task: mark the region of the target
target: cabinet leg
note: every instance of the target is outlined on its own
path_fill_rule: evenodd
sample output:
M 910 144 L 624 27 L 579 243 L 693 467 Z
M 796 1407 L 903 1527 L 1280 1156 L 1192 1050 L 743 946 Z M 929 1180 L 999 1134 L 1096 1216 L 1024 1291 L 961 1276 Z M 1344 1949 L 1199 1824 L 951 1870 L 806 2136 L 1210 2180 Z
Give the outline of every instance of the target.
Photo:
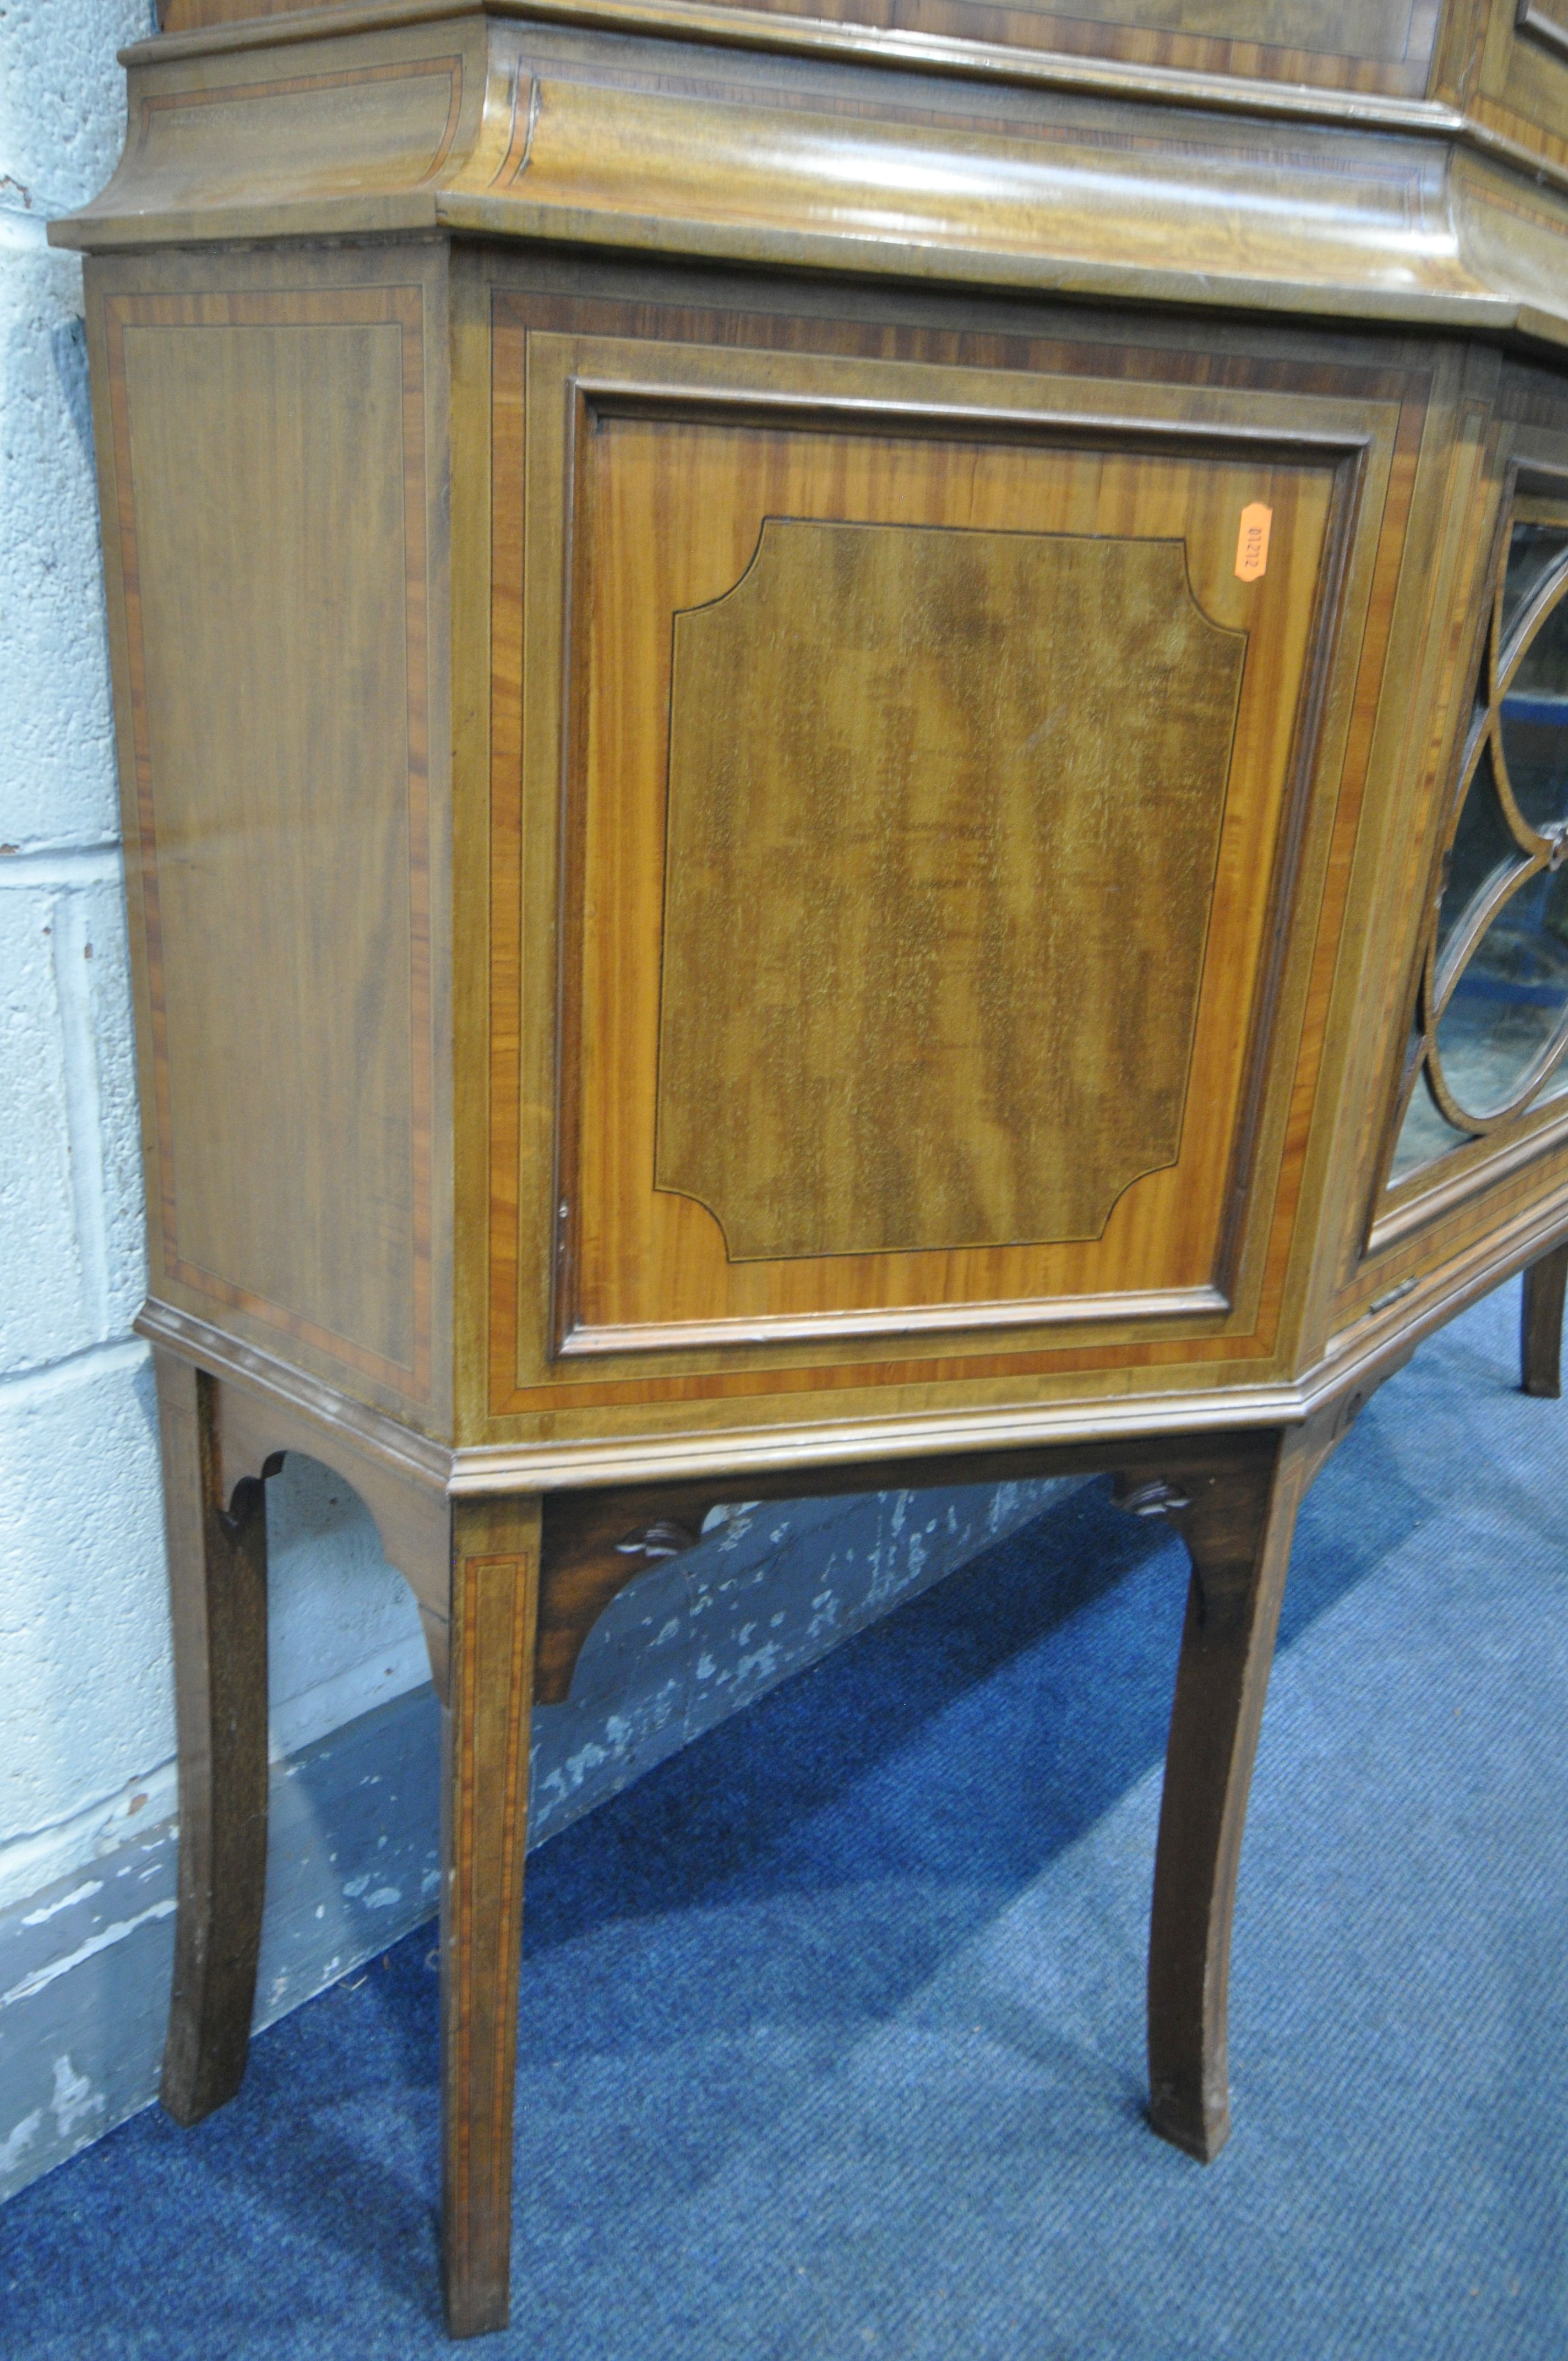
M 1565 1292 L 1568 1289 L 1568 1244 L 1567 1240 L 1524 1269 L 1521 1315 L 1521 1389 L 1529 1395 L 1552 1399 L 1560 1398 L 1562 1342 Z
M 450 1696 L 444 1720 L 442 1962 L 443 2250 L 447 2327 L 455 2338 L 504 2328 L 509 2319 L 512 2134 L 529 1739 L 537 1594 L 539 1510 L 536 1500 L 457 1501 L 453 1509 Z
M 265 1886 L 268 1814 L 267 1555 L 263 1485 L 253 1479 L 236 1488 L 232 1517 L 222 1496 L 217 1440 L 217 1382 L 161 1351 L 156 1355 L 176 1671 L 180 1833 L 175 1970 L 161 2086 L 162 2103 L 181 2123 L 192 2125 L 236 2094 L 245 2070 L 253 2007 Z
M 1160 2135 L 1205 2162 L 1216 2157 L 1229 2134 L 1227 2024 L 1231 1931 L 1245 1815 L 1299 1501 L 1324 1452 L 1310 1431 L 1297 1429 L 1239 1454 L 1234 1470 L 1185 1477 L 1166 1510 L 1187 1541 L 1192 1565 L 1168 1750 L 1150 1931 L 1147 2013 L 1152 2124 Z

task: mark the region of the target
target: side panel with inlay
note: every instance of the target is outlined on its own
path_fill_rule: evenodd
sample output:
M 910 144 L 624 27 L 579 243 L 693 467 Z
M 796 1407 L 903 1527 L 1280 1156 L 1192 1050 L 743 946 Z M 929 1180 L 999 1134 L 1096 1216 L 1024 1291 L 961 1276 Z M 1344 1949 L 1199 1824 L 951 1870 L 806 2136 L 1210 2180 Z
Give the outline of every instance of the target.
M 150 1213 L 154 1293 L 203 1318 L 231 1321 L 254 1342 L 390 1405 L 429 1405 L 440 1384 L 433 1352 L 433 1099 L 431 902 L 429 574 L 424 292 L 410 284 L 108 296 L 104 307 L 119 560 L 110 586 L 124 629 L 131 725 L 125 763 L 145 983 L 143 1102 L 159 1184 Z

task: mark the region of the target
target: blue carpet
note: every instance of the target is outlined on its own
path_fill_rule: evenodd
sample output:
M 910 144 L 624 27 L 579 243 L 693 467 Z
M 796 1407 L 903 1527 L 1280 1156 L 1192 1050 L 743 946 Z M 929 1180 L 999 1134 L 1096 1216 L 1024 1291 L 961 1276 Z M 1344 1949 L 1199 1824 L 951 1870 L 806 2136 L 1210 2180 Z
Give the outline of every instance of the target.
M 1186 1576 L 1181 1545 L 1091 1489 L 710 1735 L 545 1849 L 530 1864 L 521 2051 L 514 2327 L 477 2351 L 543 2361 L 1117 2361 L 1560 2360 L 1568 2351 L 1568 1409 L 1516 1393 L 1517 1287 L 1510 1286 L 1430 1344 L 1374 1402 L 1310 1497 L 1299 1527 L 1242 1872 L 1232 2024 L 1235 2136 L 1208 2170 L 1160 2144 L 1143 2125 L 1142 1957 L 1163 1740 Z M 428 1931 L 259 2038 L 239 2102 L 191 2134 L 149 2112 L 15 2200 L 0 2215 L 0 2352 L 9 2356 L 147 2356 L 147 2361 L 400 2361 L 444 2352 L 435 2290 L 435 1985 Z

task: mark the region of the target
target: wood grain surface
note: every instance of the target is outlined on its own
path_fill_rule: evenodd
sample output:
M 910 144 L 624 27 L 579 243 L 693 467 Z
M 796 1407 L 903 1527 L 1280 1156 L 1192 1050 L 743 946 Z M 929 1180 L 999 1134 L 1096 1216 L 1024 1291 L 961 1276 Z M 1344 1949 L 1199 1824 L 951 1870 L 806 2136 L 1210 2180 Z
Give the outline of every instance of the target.
M 1521 1389 L 1528 1394 L 1552 1400 L 1561 1396 L 1561 1367 L 1564 1301 L 1568 1292 L 1568 1242 L 1528 1266 L 1524 1273 L 1521 1303 Z
M 1431 8 L 1260 9 L 1239 39 L 1227 9 L 1138 24 L 952 0 L 881 0 L 800 11 L 709 0 L 510 0 L 449 12 L 422 0 L 379 0 L 190 28 L 133 49 L 128 150 L 114 181 L 90 206 L 50 223 L 50 241 L 90 247 L 450 234 L 797 269 L 803 263 L 869 275 L 1139 302 L 1387 320 L 1562 344 L 1568 307 L 1554 261 L 1564 227 L 1568 144 L 1478 88 L 1481 0 L 1452 0 L 1431 70 Z M 1552 62 L 1497 3 L 1500 39 Z M 1326 47 L 1280 47 L 1310 21 Z M 1257 114 L 1288 121 L 1259 138 Z
M 300 14 L 309 9 L 354 6 L 356 0 L 154 0 L 160 31 L 171 34 Z
M 1162 2136 L 1207 2163 L 1229 2136 L 1228 1989 L 1234 1904 L 1245 1811 L 1298 1507 L 1323 1452 L 1325 1420 L 1266 1438 L 1238 1438 L 1231 1468 L 1171 1483 L 1165 1510 L 1188 1544 L 1192 1565 L 1167 1753 L 1148 1951 L 1148 2035 L 1151 2124 Z
M 894 1489 L 916 1491 L 955 1484 L 1008 1483 L 1115 1471 L 1124 1489 L 1179 1477 L 1200 1486 L 1229 1477 L 1272 1451 L 1274 1438 L 1248 1431 L 1240 1435 L 1195 1433 L 1157 1438 L 1133 1436 L 964 1453 L 932 1453 L 894 1460 L 865 1459 L 846 1465 L 750 1469 L 691 1482 L 554 1491 L 541 1500 L 540 1596 L 533 1700 L 543 1703 L 566 1700 L 578 1655 L 595 1623 L 615 1596 L 644 1571 L 652 1558 L 677 1555 L 696 1543 L 709 1509 L 745 1501 L 818 1499 Z
M 1172 334 L 1144 346 L 1092 335 L 948 338 L 891 298 L 883 326 L 819 315 L 787 289 L 739 313 L 700 303 L 696 281 L 684 308 L 570 297 L 494 298 L 489 939 L 492 1013 L 489 1345 L 493 1447 L 545 1410 L 576 1449 L 652 1415 L 662 1432 L 706 1398 L 747 1428 L 792 1416 L 793 1398 L 828 1386 L 843 1416 L 872 1412 L 872 1389 L 897 1388 L 897 1414 L 927 1412 L 959 1379 L 977 1411 L 1027 1382 L 1066 1395 L 1135 1365 L 1139 1394 L 1227 1359 L 1237 1386 L 1276 1345 L 1279 1302 L 1332 968 L 1330 928 L 1310 939 L 1285 912 L 1309 908 L 1325 878 L 1343 913 L 1399 578 L 1396 523 L 1409 515 L 1430 376 L 1347 369 L 1345 353 L 1295 381 L 1283 346 L 1261 378 L 1238 352 L 1226 362 L 1229 390 L 1196 381 L 1213 364 Z M 1198 603 L 1226 627 L 1248 628 L 1234 601 L 1269 602 L 1311 658 L 1293 708 L 1275 679 L 1259 713 L 1290 785 L 1273 911 L 1252 863 L 1234 882 L 1268 943 L 1268 980 L 1250 1038 L 1227 1046 L 1255 1080 L 1234 1155 L 1255 1181 L 1225 1201 L 1229 1310 L 1186 1289 L 1135 1290 L 1113 1261 L 1118 1223 L 1161 1176 L 1137 1182 L 1112 1217 L 1092 1285 L 1062 1266 L 1086 1247 L 989 1249 L 966 1259 L 1036 1256 L 1053 1267 L 1011 1286 L 990 1268 L 894 1304 L 886 1320 L 849 1295 L 846 1265 L 928 1262 L 898 1256 L 727 1265 L 718 1227 L 695 1202 L 662 1198 L 692 1229 L 662 1268 L 636 1251 L 600 1265 L 616 1287 L 698 1289 L 707 1268 L 751 1296 L 726 1321 L 698 1299 L 662 1326 L 619 1318 L 609 1336 L 584 1319 L 580 1173 L 588 1066 L 606 1075 L 604 1136 L 612 1154 L 641 1159 L 642 1194 L 652 1202 L 657 993 L 630 979 L 656 973 L 669 664 L 674 612 L 721 596 L 742 575 L 765 516 L 831 512 L 850 489 L 854 520 L 1153 534 L 1209 554 Z M 1273 474 L 1311 483 L 1332 540 L 1311 555 L 1278 490 L 1266 576 L 1248 587 L 1234 576 L 1237 527 L 1266 453 Z M 634 1053 L 613 1047 L 599 1006 L 576 983 L 583 955 L 620 996 Z M 1080 452 L 1081 419 L 1121 420 L 1111 461 Z M 644 553 L 601 608 L 593 586 L 620 546 Z M 774 451 L 748 512 L 733 489 L 763 441 Z M 1314 422 L 1329 447 L 1269 444 L 1288 419 Z M 934 1351 L 926 1319 L 970 1327 L 959 1350 Z M 786 1290 L 832 1274 L 838 1300 L 791 1303 Z M 1269 679 L 1255 622 L 1242 702 Z M 901 504 L 868 510 L 862 495 L 880 469 Z M 1062 1329 L 1041 1356 L 1040 1305 L 1059 1307 Z M 718 1356 L 766 1346 L 771 1357 L 726 1373 Z M 549 884 L 556 859 L 568 870 L 565 918 Z M 1300 1049 L 1295 1082 L 1276 1061 L 1287 1038 Z M 1423 495 L 1422 532 L 1441 508 L 1441 478 Z M 597 651 L 607 688 L 600 710 L 592 702 Z M 632 791 L 630 748 L 652 786 Z M 568 770 L 565 838 L 555 787 Z M 896 432 L 874 434 L 880 401 Z M 995 1331 L 1025 1330 L 1014 1350 Z
M 162 2103 L 181 2124 L 193 2125 L 236 2094 L 244 2075 L 250 2033 L 265 1897 L 269 1811 L 267 1542 L 263 1486 L 251 1477 L 229 1498 L 222 1482 L 215 1380 L 171 1354 L 155 1353 L 174 1644 L 181 1842 L 174 1970 L 161 2086 Z
M 538 1504 L 525 1499 L 457 1503 L 453 1520 L 451 1700 L 444 1718 L 444 1876 L 441 1926 L 442 1992 L 443 2254 L 447 2324 L 454 2336 L 479 2334 L 506 2325 L 509 2312 L 513 2115 L 524 1852 L 527 1823 L 529 1715 L 538 1569 Z
M 570 1278 L 559 1334 L 572 1354 L 769 1334 L 769 1324 L 947 1305 L 957 1321 L 1067 1299 L 1168 1294 L 1190 1316 L 1200 1288 L 1223 1300 L 1225 1191 L 1246 1080 L 1246 1022 L 1286 797 L 1333 484 L 1332 467 L 1089 440 L 1081 450 L 992 432 L 875 434 L 876 373 L 862 373 L 866 429 L 746 421 L 739 395 L 709 423 L 597 405 L 578 444 L 572 818 L 576 834 L 564 978 L 564 1185 Z M 838 585 L 787 584 L 788 620 L 771 613 L 680 708 L 674 670 L 754 608 L 769 518 L 797 551 L 846 524 L 835 545 L 876 554 Z M 1165 673 L 1158 708 L 1128 691 L 1113 720 L 1111 678 L 1060 627 L 1066 605 L 1094 603 L 1098 623 Z M 939 666 L 927 585 L 897 568 L 968 565 L 971 623 L 992 642 Z M 1263 580 L 1241 584 L 1233 565 L 1240 511 L 1259 498 L 1274 508 L 1274 558 Z M 1046 587 L 1052 534 L 1088 544 L 1075 583 Z M 843 785 L 818 789 L 793 755 L 805 727 Z M 973 769 L 952 768 L 960 719 L 985 730 Z M 992 609 L 1053 602 L 1038 637 Z M 896 907 L 877 906 L 888 876 L 921 840 Z M 922 1149 L 891 1111 L 897 1089 L 921 1108 Z M 900 664 L 898 634 L 918 632 L 921 598 L 932 643 Z M 1000 730 L 1036 746 L 996 765 Z M 931 786 L 905 789 L 905 761 L 924 763 Z M 1189 1091 L 1205 1120 L 1181 1131 Z M 669 1193 L 684 1156 L 691 1196 Z
M 1083 0 L 1069 9 L 1048 10 L 987 0 L 729 0 L 736 7 L 1058 52 L 1084 58 L 1416 97 L 1424 88 L 1439 12 L 1435 0 L 1255 0 L 1242 7 L 1222 0 Z M 159 0 L 160 28 L 172 35 L 323 9 L 324 0 Z M 338 10 L 353 6 L 353 0 L 334 0 Z
M 654 1186 L 696 1199 L 719 1224 L 731 1262 L 1099 1238 L 1123 1191 L 1178 1155 L 1246 637 L 1212 625 L 1191 599 L 1181 544 L 766 518 L 746 574 L 722 598 L 674 617 Z
M 1568 19 L 1550 0 L 1472 0 L 1457 13 L 1474 16 L 1464 104 L 1477 124 L 1524 159 L 1530 155 L 1560 169 L 1568 159 Z M 1457 78 L 1452 71 L 1442 79 L 1451 86 Z
M 147 943 L 160 1275 L 416 1399 L 431 1389 L 431 1040 L 422 300 L 418 287 L 110 298 L 105 316 L 136 776 L 136 850 Z

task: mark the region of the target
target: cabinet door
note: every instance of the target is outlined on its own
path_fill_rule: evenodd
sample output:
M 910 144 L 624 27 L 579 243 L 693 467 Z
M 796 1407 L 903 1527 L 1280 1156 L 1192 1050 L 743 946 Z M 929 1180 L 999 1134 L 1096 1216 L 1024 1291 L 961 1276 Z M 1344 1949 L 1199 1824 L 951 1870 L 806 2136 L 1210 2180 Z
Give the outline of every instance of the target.
M 1506 554 L 1498 566 L 1486 641 L 1423 961 L 1413 1074 L 1390 1171 L 1395 1185 L 1470 1140 L 1515 1137 L 1521 1117 L 1546 1113 L 1568 1088 L 1568 500 L 1520 495 L 1512 503 Z
M 557 1359 L 1119 1321 L 1190 1334 L 1231 1314 L 1243 1230 L 1236 1202 L 1269 1083 L 1267 1009 L 1287 846 L 1310 774 L 1337 567 L 1366 436 L 1265 398 L 539 335 L 529 338 L 525 774 L 537 782 L 522 861 L 549 842 L 551 777 L 564 777 L 552 1339 Z
M 1412 993 L 1410 1023 L 1379 1164 L 1386 1183 L 1373 1210 L 1368 1249 L 1375 1256 L 1412 1237 L 1398 1273 L 1407 1282 L 1561 1189 L 1568 1094 L 1568 445 L 1540 435 L 1513 476 L 1492 566 L 1484 631 L 1439 838 Z

